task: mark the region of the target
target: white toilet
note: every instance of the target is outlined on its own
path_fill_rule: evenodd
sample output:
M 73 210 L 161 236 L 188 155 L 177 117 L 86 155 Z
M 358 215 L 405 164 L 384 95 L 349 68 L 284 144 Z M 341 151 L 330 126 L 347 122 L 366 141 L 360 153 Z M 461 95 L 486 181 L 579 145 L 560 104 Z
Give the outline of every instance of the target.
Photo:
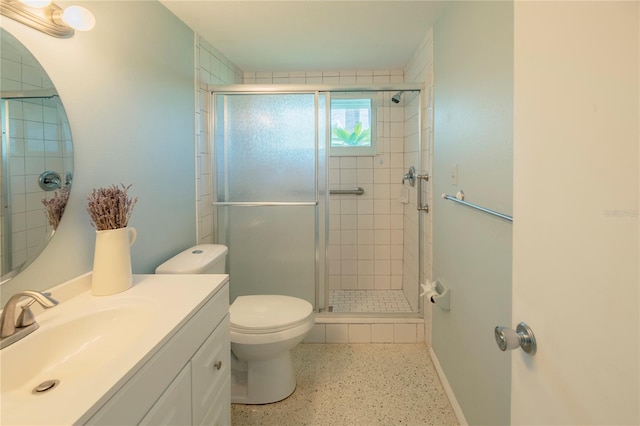
M 305 300 L 281 295 L 250 295 L 237 297 L 230 307 L 231 364 L 231 403 L 263 404 L 281 401 L 294 391 L 296 384 L 295 374 L 291 359 L 290 350 L 304 339 L 314 325 L 313 306 Z M 201 244 L 183 251 L 156 268 L 156 274 L 224 274 L 228 249 L 225 245 Z

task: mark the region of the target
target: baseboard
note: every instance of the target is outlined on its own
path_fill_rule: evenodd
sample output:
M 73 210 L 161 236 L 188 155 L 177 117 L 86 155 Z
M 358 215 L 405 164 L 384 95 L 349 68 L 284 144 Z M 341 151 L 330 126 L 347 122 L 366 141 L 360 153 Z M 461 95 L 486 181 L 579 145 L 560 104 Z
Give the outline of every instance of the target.
M 435 353 L 430 346 L 429 351 L 432 361 L 445 391 L 455 414 L 457 418 L 459 425 L 464 426 L 468 426 L 467 422 L 460 406 L 450 385 Z

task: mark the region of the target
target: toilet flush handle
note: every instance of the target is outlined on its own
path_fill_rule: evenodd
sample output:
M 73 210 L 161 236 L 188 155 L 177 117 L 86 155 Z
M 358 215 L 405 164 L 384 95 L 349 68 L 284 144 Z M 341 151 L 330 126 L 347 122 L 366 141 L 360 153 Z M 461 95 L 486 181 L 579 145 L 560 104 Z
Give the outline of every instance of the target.
M 524 351 L 532 355 L 536 354 L 537 347 L 536 340 L 533 332 L 525 323 L 521 322 L 518 325 L 515 331 L 507 327 L 502 327 L 500 326 L 496 327 L 494 332 L 497 345 L 503 351 L 515 349 L 519 347 Z
M 213 366 L 216 370 L 220 370 L 222 366 L 222 361 L 217 361 L 219 362 L 216 362 Z

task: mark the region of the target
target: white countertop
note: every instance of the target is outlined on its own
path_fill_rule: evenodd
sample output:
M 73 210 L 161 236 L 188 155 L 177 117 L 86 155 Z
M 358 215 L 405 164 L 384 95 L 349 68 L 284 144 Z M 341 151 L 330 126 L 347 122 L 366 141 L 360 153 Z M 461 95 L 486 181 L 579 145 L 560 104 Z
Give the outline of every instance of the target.
M 17 424 L 42 425 L 66 425 L 75 423 L 89 411 L 96 411 L 132 376 L 212 297 L 228 282 L 228 275 L 134 275 L 134 285 L 126 291 L 112 296 L 92 296 L 90 289 L 91 274 L 86 274 L 50 290 L 60 304 L 50 310 L 36 312 L 36 319 L 41 327 L 30 335 L 0 351 L 0 365 L 2 369 L 2 383 L 0 387 L 0 423 L 5 426 Z M 110 351 L 91 352 L 91 341 L 86 346 L 87 373 L 79 374 L 77 360 L 84 356 L 85 344 L 73 354 L 73 368 L 64 369 L 64 343 L 49 342 L 44 338 L 49 330 L 69 330 L 76 334 L 92 335 L 93 330 L 78 330 L 84 321 L 76 319 L 85 315 L 102 315 L 102 329 L 109 330 L 103 342 L 117 335 L 118 341 L 109 347 L 126 347 L 121 351 Z M 24 371 L 11 371 L 15 365 L 40 365 L 29 358 L 30 354 L 34 357 L 47 357 L 49 353 L 55 360 L 55 366 L 46 365 L 43 370 L 28 372 L 30 377 L 18 386 L 8 385 L 16 382 L 15 374 L 24 374 Z M 44 394 L 34 395 L 30 390 L 47 379 L 57 379 L 61 382 L 56 388 Z M 90 340 L 99 340 L 102 336 L 99 329 Z M 11 358 L 24 361 L 10 362 Z

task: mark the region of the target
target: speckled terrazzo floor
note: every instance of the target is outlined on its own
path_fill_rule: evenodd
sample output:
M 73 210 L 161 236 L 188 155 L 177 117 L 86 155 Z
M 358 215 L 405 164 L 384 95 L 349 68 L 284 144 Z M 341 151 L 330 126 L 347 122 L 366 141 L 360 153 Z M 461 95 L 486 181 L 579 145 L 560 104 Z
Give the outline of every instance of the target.
M 458 425 L 457 421 L 431 361 L 427 347 L 423 344 L 300 344 L 291 352 L 297 375 L 297 388 L 290 397 L 277 403 L 262 405 L 232 405 L 232 424 L 236 426 L 253 425 L 276 426 L 345 426 L 408 425 L 412 426 L 433 425 Z

